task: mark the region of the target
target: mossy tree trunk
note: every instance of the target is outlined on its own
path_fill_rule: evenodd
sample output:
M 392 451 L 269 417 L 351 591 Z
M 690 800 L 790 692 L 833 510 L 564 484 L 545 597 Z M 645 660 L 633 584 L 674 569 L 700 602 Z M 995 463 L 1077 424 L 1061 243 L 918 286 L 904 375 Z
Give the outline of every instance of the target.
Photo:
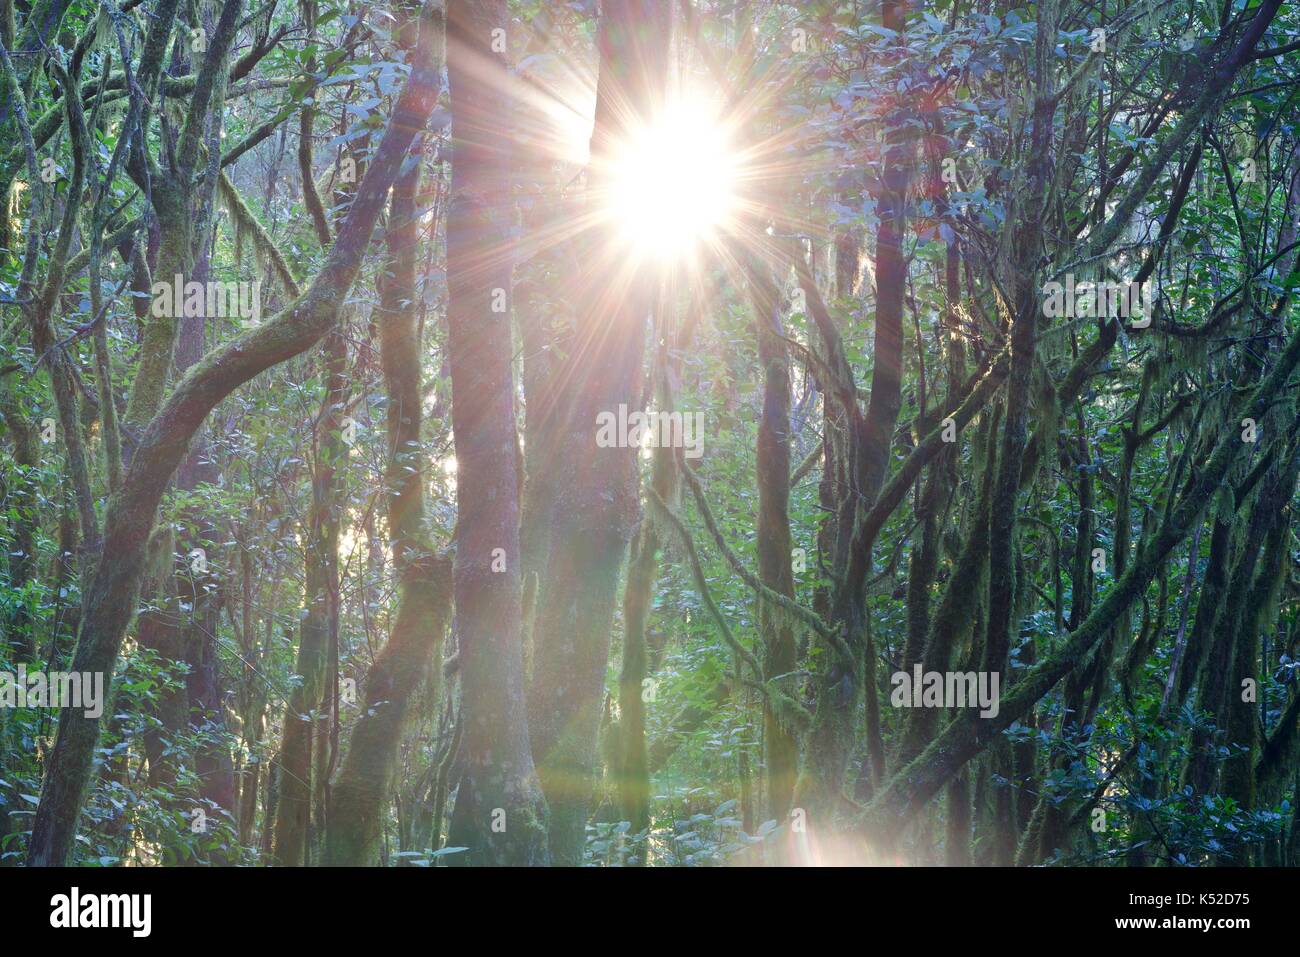
M 280 866 L 301 866 L 307 863 L 313 792 L 313 740 L 325 730 L 319 715 L 332 684 L 328 673 L 331 642 L 337 633 L 339 589 L 338 550 L 343 471 L 349 450 L 344 438 L 344 412 L 351 389 L 348 376 L 346 339 L 335 331 L 327 337 L 322 354 L 323 396 L 317 420 L 316 455 L 312 476 L 312 499 L 304 537 L 305 605 L 300 632 L 295 685 L 286 709 L 281 759 L 280 805 L 276 817 L 275 858 Z
M 388 395 L 388 526 L 399 583 L 398 612 L 389 638 L 367 675 L 363 710 L 353 730 L 348 751 L 332 789 L 331 815 L 326 827 L 324 863 L 332 865 L 375 865 L 379 858 L 383 816 L 392 788 L 402 730 L 419 686 L 435 661 L 451 612 L 452 569 L 450 560 L 432 553 L 425 522 L 422 480 L 429 462 L 421 438 L 422 413 L 420 371 L 421 346 L 417 310 L 416 266 L 422 151 L 417 144 L 393 190 L 387 230 L 387 272 L 381 287 L 379 326 L 381 358 Z M 443 54 L 439 43 L 433 54 L 440 63 Z
M 452 385 L 452 418 L 457 464 L 457 524 L 454 567 L 454 592 L 464 734 L 461 747 L 462 771 L 450 827 L 449 844 L 469 848 L 462 861 L 480 865 L 547 864 L 545 809 L 528 744 L 528 716 L 524 702 L 519 515 L 520 474 L 517 454 L 510 312 L 511 264 L 503 252 L 512 229 L 510 118 L 513 113 L 505 52 L 492 49 L 493 30 L 507 30 L 510 21 L 504 0 L 451 0 L 447 6 L 447 57 L 453 128 L 452 181 L 447 225 L 448 347 Z

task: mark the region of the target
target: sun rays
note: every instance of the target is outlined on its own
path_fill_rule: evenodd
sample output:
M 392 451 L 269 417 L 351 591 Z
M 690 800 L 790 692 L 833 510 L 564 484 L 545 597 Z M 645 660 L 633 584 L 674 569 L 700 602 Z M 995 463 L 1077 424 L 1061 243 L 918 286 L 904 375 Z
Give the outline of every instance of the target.
M 715 290 L 720 273 L 741 281 L 740 259 L 753 256 L 780 271 L 787 254 L 781 234 L 821 235 L 825 226 L 808 222 L 780 222 L 765 197 L 809 175 L 817 166 L 816 150 L 804 125 L 775 123 L 770 112 L 781 91 L 798 78 L 776 63 L 741 92 L 728 87 L 725 77 L 704 68 L 687 39 L 681 37 L 670 84 L 654 117 L 639 116 L 617 81 L 600 84 L 586 41 L 551 33 L 528 44 L 533 53 L 520 63 L 515 90 L 516 201 L 520 199 L 521 227 L 500 255 L 510 255 L 519 270 L 538 257 L 578 255 L 583 263 L 581 288 L 572 288 L 561 307 L 613 315 L 631 286 L 651 274 L 684 292 Z M 605 142 L 593 140 L 599 110 L 610 111 L 606 129 L 618 131 Z
M 702 97 L 678 97 L 668 103 L 659 118 L 635 131 L 614 152 L 606 210 L 619 236 L 635 257 L 656 261 L 677 261 L 699 252 L 701 242 L 714 241 L 734 225 L 740 158 L 716 112 L 708 107 Z

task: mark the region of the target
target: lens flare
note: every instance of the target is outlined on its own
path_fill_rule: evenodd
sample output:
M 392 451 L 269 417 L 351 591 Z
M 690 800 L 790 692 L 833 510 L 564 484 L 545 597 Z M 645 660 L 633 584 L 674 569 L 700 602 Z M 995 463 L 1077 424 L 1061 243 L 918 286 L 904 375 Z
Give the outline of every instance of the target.
M 685 100 L 668 107 L 658 120 L 629 138 L 614 155 L 609 208 L 625 241 L 641 256 L 667 260 L 684 257 L 724 229 L 736 206 L 737 159 L 725 130 L 715 114 L 700 104 Z

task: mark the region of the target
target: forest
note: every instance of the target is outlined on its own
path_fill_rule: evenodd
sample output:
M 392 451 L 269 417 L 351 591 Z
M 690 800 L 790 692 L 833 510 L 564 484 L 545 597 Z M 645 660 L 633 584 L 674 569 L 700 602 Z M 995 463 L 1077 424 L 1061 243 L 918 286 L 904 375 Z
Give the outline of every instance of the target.
M 389 0 L 0 0 L 0 867 L 301 866 L 813 867 L 870 865 L 1159 868 L 1300 866 L 1300 233 L 1300 9 L 1273 0 Z

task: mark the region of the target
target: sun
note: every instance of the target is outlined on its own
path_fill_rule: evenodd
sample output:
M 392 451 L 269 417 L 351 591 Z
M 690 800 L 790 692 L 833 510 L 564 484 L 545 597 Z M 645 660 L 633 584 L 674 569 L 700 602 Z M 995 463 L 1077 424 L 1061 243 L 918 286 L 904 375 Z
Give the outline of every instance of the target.
M 726 130 L 715 112 L 698 99 L 684 99 L 671 103 L 658 118 L 627 138 L 611 156 L 609 211 L 624 241 L 641 257 L 672 261 L 686 256 L 724 231 L 737 206 L 736 187 L 739 162 Z

